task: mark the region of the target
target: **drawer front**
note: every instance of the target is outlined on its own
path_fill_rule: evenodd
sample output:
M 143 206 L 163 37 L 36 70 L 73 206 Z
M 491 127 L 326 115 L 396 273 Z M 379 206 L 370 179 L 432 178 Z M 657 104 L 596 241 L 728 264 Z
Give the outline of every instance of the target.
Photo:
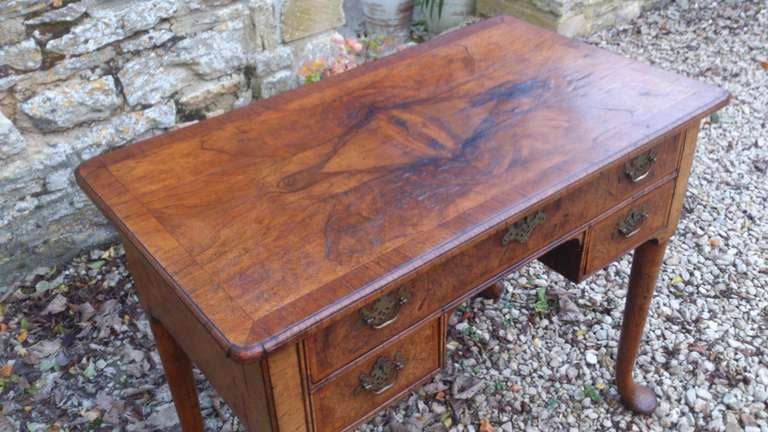
M 676 170 L 679 160 L 682 141 L 680 135 L 675 135 L 661 141 L 645 150 L 635 152 L 611 168 L 612 175 L 603 175 L 598 180 L 596 186 L 604 191 L 604 195 L 596 197 L 601 211 L 609 208 L 652 184 L 667 175 L 671 174 Z
M 679 154 L 679 140 L 673 136 L 610 166 L 595 178 L 563 196 L 527 213 L 483 239 L 462 249 L 459 253 L 432 268 L 427 272 L 385 290 L 330 324 L 307 336 L 307 356 L 311 379 L 315 383 L 437 310 L 463 295 L 476 286 L 506 271 L 513 265 L 573 231 L 610 208 L 645 188 L 655 180 L 674 172 Z
M 358 363 L 318 388 L 310 395 L 317 432 L 328 432 L 341 430 L 357 422 L 385 405 L 415 384 L 428 377 L 441 367 L 440 360 L 441 343 L 440 318 L 435 318 L 390 345 L 372 352 Z
M 674 189 L 675 181 L 670 181 L 623 207 L 595 225 L 590 232 L 586 270 L 587 274 L 600 269 L 648 239 L 650 235 L 654 234 L 667 225 L 670 207 Z

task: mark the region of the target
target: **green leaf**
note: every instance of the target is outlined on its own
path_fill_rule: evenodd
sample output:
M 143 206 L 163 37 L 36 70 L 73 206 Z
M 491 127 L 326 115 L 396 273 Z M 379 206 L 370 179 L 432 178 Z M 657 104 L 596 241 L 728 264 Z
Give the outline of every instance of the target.
M 20 322 L 20 326 L 22 330 L 29 330 L 30 326 L 29 322 L 25 316 L 24 318 L 22 318 Z
M 550 305 L 549 301 L 546 296 L 546 289 L 543 287 L 541 287 L 536 289 L 537 295 L 537 300 L 534 305 L 534 309 L 536 312 L 543 313 L 550 311 Z
M 43 372 L 45 372 L 52 369 L 56 369 L 57 367 L 55 356 L 52 355 L 47 358 L 43 359 L 40 363 L 38 367 Z
M 103 260 L 97 260 L 88 264 L 89 268 L 93 269 L 94 270 L 99 270 L 106 262 Z
M 446 428 L 450 428 L 452 426 L 453 422 L 452 416 L 450 412 L 449 411 L 445 411 L 441 416 L 441 421 Z
M 598 391 L 593 387 L 589 385 L 586 385 L 583 391 L 585 396 L 589 397 L 592 401 L 597 402 L 602 400 L 602 398 Z
M 89 362 L 88 366 L 86 368 L 82 373 L 87 379 L 91 379 L 96 374 L 95 367 L 93 363 L 94 362 Z

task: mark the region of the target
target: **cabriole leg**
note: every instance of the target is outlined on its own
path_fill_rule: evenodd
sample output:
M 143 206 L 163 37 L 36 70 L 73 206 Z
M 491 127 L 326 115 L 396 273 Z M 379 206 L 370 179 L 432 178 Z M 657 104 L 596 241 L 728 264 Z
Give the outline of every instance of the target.
M 653 412 L 657 405 L 656 396 L 651 388 L 637 384 L 633 379 L 632 374 L 657 278 L 667 244 L 667 240 L 661 241 L 651 240 L 638 247 L 634 253 L 629 286 L 625 307 L 616 365 L 616 379 L 619 392 L 626 406 L 636 413 L 649 414 Z

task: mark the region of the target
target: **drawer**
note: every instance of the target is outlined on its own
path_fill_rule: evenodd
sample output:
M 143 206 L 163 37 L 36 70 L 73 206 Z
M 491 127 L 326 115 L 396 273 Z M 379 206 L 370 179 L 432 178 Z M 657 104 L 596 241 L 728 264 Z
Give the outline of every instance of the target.
M 680 143 L 677 137 L 671 137 L 643 149 L 614 164 L 597 176 L 560 197 L 526 213 L 491 233 L 483 239 L 469 245 L 425 272 L 388 288 L 307 337 L 307 356 L 310 375 L 313 382 L 317 382 L 425 317 L 464 295 L 473 288 L 506 272 L 518 262 L 553 245 L 557 241 L 569 240 L 565 236 L 573 233 L 582 224 L 646 188 L 655 180 L 673 173 L 677 163 Z
M 679 159 L 682 142 L 681 135 L 677 134 L 659 141 L 631 154 L 611 166 L 593 180 L 579 187 L 572 195 L 577 198 L 588 202 L 591 207 L 593 217 L 597 217 L 607 210 L 636 194 L 641 192 L 661 179 L 675 173 Z
M 349 427 L 373 413 L 416 384 L 429 377 L 441 367 L 441 322 L 439 318 L 435 318 L 403 336 L 394 342 L 371 353 L 314 391 L 310 396 L 317 432 L 334 432 Z
M 652 235 L 667 225 L 670 207 L 674 189 L 675 181 L 669 181 L 661 186 L 613 213 L 593 227 L 589 235 L 589 242 L 587 256 L 586 275 L 600 269 L 645 241 Z

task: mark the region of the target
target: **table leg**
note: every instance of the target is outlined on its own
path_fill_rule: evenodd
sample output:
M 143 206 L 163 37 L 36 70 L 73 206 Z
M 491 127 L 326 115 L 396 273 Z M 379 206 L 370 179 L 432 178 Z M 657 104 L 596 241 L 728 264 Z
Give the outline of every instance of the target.
M 501 297 L 505 289 L 503 281 L 500 281 L 493 284 L 486 288 L 478 294 L 478 296 L 484 298 L 492 300 L 499 300 Z
M 636 413 L 649 414 L 653 412 L 658 404 L 653 390 L 646 386 L 640 385 L 634 382 L 632 374 L 651 301 L 667 243 L 666 239 L 662 241 L 651 240 L 643 244 L 636 249 L 634 255 L 619 344 L 616 367 L 616 379 L 619 392 L 626 406 Z
M 192 363 L 173 337 L 158 319 L 151 318 L 150 322 L 156 345 L 162 361 L 166 376 L 182 428 L 183 432 L 202 432 L 204 428 L 195 381 L 192 369 Z

